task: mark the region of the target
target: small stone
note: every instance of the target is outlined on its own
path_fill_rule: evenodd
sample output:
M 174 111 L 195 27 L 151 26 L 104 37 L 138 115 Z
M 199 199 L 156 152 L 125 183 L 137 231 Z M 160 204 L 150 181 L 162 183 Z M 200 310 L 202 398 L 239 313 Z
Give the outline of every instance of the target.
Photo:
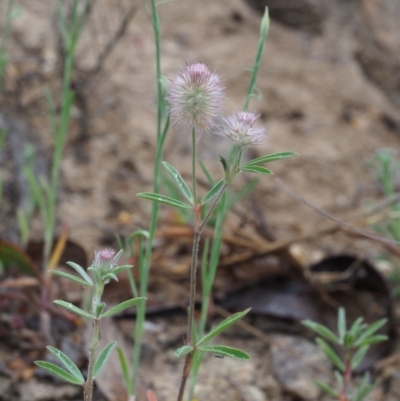
M 285 336 L 279 336 L 273 336 L 271 351 L 271 361 L 278 380 L 279 380 L 285 391 L 295 395 L 305 400 L 312 400 L 319 399 L 321 392 L 319 388 L 314 384 L 314 380 L 329 381 L 329 376 L 323 375 L 312 368 L 312 366 L 326 366 L 329 373 L 329 368 L 325 357 L 316 345 L 309 341 L 299 337 Z

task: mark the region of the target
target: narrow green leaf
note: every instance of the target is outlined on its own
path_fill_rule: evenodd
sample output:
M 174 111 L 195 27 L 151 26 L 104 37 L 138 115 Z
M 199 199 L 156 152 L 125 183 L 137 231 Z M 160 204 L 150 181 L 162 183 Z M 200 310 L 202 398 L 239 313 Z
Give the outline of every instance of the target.
M 369 384 L 369 385 L 361 387 L 359 387 L 356 394 L 354 398 L 354 401 L 360 401 L 364 400 L 367 396 L 376 386 L 375 384 Z
M 95 314 L 96 314 L 96 318 L 100 318 L 101 314 L 106 306 L 107 305 L 103 302 L 100 302 L 100 303 L 96 305 L 96 309 Z
M 299 154 L 293 152 L 282 152 L 278 153 L 262 156 L 258 158 L 252 160 L 246 163 L 243 167 L 246 166 L 258 165 L 264 163 L 280 160 L 296 156 Z
M 328 394 L 332 397 L 336 399 L 338 398 L 338 392 L 328 385 L 318 380 L 315 380 L 314 382 L 317 386 Z
M 3 127 L 0 131 L 0 150 L 2 150 L 4 144 L 8 133 L 8 127 Z
M 179 358 L 188 354 L 193 351 L 193 347 L 189 346 L 190 345 L 186 345 L 181 347 L 177 349 L 176 348 L 175 355 Z
M 123 271 L 128 270 L 134 267 L 131 265 L 122 265 L 124 266 L 119 266 L 113 270 L 113 273 L 116 275 Z
M 116 275 L 112 272 L 110 272 L 103 276 L 103 280 L 106 284 L 107 283 L 112 279 L 118 282 L 118 279 Z
M 100 318 L 108 317 L 120 312 L 143 301 L 147 299 L 148 298 L 142 297 L 137 297 L 139 298 L 134 298 L 123 302 L 112 308 L 106 312 L 101 315 Z
M 388 336 L 384 335 L 376 335 L 363 339 L 365 340 L 359 341 L 357 342 L 357 346 L 362 346 L 369 345 L 381 342 L 388 340 Z
M 163 161 L 162 163 L 167 170 L 175 181 L 177 185 L 182 192 L 183 194 L 189 202 L 190 202 L 192 206 L 194 202 L 193 196 L 189 188 L 177 170 L 167 162 Z
M 359 348 L 352 358 L 351 362 L 351 366 L 353 370 L 354 369 L 360 364 L 363 359 L 369 348 L 368 344 Z
M 94 363 L 93 374 L 93 375 L 94 380 L 99 374 L 110 356 L 112 351 L 116 344 L 116 342 L 114 341 L 108 344 L 101 352 L 97 358 L 96 362 Z
M 92 286 L 93 286 L 93 282 L 89 275 L 86 272 L 81 266 L 73 262 L 67 262 L 67 264 L 71 267 L 86 281 Z
M 204 197 L 201 202 L 202 205 L 204 205 L 214 198 L 220 191 L 223 186 L 224 186 L 225 181 L 226 180 L 222 179 L 210 189 L 210 190 Z
M 345 309 L 343 308 L 339 308 L 338 315 L 338 330 L 339 340 L 341 344 L 343 344 L 345 335 L 346 333 L 346 320 Z
M 198 347 L 199 350 L 204 352 L 213 353 L 229 357 L 240 360 L 250 360 L 250 355 L 247 353 L 241 350 L 232 347 L 221 345 L 213 345 L 209 346 L 202 346 Z
M 61 277 L 66 278 L 70 280 L 78 283 L 84 286 L 93 286 L 93 283 L 91 284 L 84 280 L 78 277 L 65 272 L 54 270 L 50 270 L 51 273 Z
M 43 361 L 35 361 L 35 364 L 40 367 L 46 370 L 56 376 L 69 383 L 79 385 L 83 385 L 84 382 L 78 380 L 75 376 L 61 368 L 51 363 Z
M 386 324 L 387 320 L 386 318 L 382 319 L 381 319 L 370 325 L 364 332 L 357 340 L 355 343 L 356 346 L 362 341 L 367 338 L 374 334 L 377 331 L 383 326 Z
M 120 347 L 116 347 L 120 364 L 123 375 L 124 380 L 126 389 L 128 394 L 133 394 L 132 381 L 131 381 L 129 369 L 127 360 L 124 353 Z
M 205 343 L 225 330 L 230 327 L 245 316 L 251 309 L 252 308 L 249 308 L 244 311 L 236 313 L 227 318 L 220 323 L 214 328 L 204 337 L 199 341 L 197 342 L 196 347 L 197 347 Z
M 345 368 L 344 364 L 340 358 L 330 345 L 320 338 L 317 338 L 316 341 L 322 350 L 330 360 L 334 366 L 340 370 L 342 372 L 344 372 Z
M 344 382 L 343 375 L 339 372 L 336 370 L 335 369 L 334 373 L 336 380 L 337 384 L 337 388 L 343 388 Z
M 332 342 L 336 344 L 340 344 L 340 342 L 336 335 L 329 329 L 326 327 L 322 325 L 309 320 L 304 320 L 300 323 L 307 327 L 321 336 Z
M 57 300 L 53 301 L 55 304 L 65 308 L 70 311 L 76 314 L 84 317 L 93 319 L 93 316 L 89 313 L 76 306 L 71 303 L 63 301 Z
M 228 164 L 226 160 L 223 156 L 220 155 L 219 158 L 222 165 L 225 173 L 229 172 L 228 171 Z
M 352 325 L 350 329 L 346 332 L 344 344 L 347 346 L 352 346 L 354 342 L 354 341 L 361 333 L 365 328 L 366 326 L 362 324 L 364 318 L 360 317 L 352 324 Z
M 210 186 L 214 186 L 215 182 L 210 173 L 204 164 L 200 159 L 199 162 L 199 163 L 202 170 L 207 179 L 208 182 Z
M 366 372 L 357 390 L 356 394 L 354 398 L 354 401 L 362 401 L 375 387 L 375 385 L 370 383 L 370 376 L 368 372 Z
M 85 380 L 82 374 L 79 369 L 76 365 L 69 357 L 59 350 L 51 346 L 49 346 L 45 347 L 63 363 L 63 364 L 74 377 L 79 380 L 81 384 L 85 382 Z
M 142 198 L 161 203 L 180 208 L 192 209 L 192 206 L 175 199 L 163 195 L 152 193 L 138 193 L 137 196 Z
M 92 266 L 91 266 L 86 270 L 90 271 L 94 274 L 95 278 L 98 282 L 103 282 L 102 277 L 99 271 L 96 267 Z
M 241 167 L 240 166 L 240 170 L 248 172 L 266 175 L 273 174 L 270 170 L 266 168 L 261 166 L 251 165 L 245 165 Z

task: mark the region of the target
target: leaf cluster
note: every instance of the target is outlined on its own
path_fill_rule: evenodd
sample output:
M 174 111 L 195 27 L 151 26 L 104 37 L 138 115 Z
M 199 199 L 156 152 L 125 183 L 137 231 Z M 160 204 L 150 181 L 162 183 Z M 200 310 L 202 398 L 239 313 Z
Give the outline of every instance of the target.
M 245 352 L 241 350 L 232 347 L 221 345 L 204 345 L 209 341 L 221 333 L 226 330 L 244 317 L 250 310 L 250 308 L 244 311 L 236 313 L 225 319 L 220 323 L 216 326 L 207 334 L 201 339 L 196 342 L 194 346 L 189 345 L 185 345 L 179 348 L 175 352 L 176 357 L 182 357 L 190 353 L 197 351 L 211 353 L 213 353 L 219 356 L 225 356 L 240 360 L 249 360 L 250 356 Z
M 376 333 L 386 324 L 387 319 L 383 318 L 369 325 L 365 323 L 361 317 L 355 320 L 351 326 L 347 329 L 345 309 L 340 308 L 338 312 L 337 327 L 337 335 L 327 327 L 321 324 L 308 320 L 302 321 L 302 324 L 319 335 L 316 341 L 323 352 L 338 371 L 335 372 L 336 377 L 339 388 L 343 388 L 343 378 L 347 370 L 351 372 L 359 366 L 371 345 L 387 340 L 388 336 Z M 366 374 L 358 388 L 350 399 L 353 401 L 362 401 L 366 396 L 374 387 L 370 382 L 368 374 Z M 316 384 L 327 393 L 336 398 L 339 396 L 339 392 L 328 385 L 317 380 Z
M 52 363 L 45 361 L 36 361 L 35 364 L 40 367 L 46 370 L 52 374 L 69 383 L 78 385 L 82 385 L 85 383 L 85 379 L 77 366 L 68 356 L 58 349 L 48 345 L 47 348 L 52 354 L 56 356 L 61 363 L 66 369 L 64 369 Z M 116 342 L 110 342 L 99 354 L 94 364 L 93 373 L 93 379 L 97 377 L 100 373 L 111 354 L 112 351 L 116 344 Z

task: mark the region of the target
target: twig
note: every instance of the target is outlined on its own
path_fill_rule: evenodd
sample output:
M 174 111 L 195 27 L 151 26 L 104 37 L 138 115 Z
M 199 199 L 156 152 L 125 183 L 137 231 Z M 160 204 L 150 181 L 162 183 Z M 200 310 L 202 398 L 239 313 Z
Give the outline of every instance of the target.
M 328 223 L 320 228 L 316 228 L 297 236 L 291 238 L 270 243 L 266 243 L 256 252 L 250 251 L 244 252 L 238 255 L 229 256 L 221 260 L 220 265 L 227 266 L 248 261 L 254 258 L 264 256 L 273 252 L 277 252 L 290 246 L 295 243 L 308 240 L 332 233 L 343 227 L 364 237 L 372 239 L 381 242 L 386 245 L 394 245 L 398 243 L 378 236 L 370 235 L 364 231 L 360 230 L 355 227 L 324 212 L 324 215 L 335 222 Z M 364 209 L 364 208 L 355 212 L 346 219 L 347 221 L 356 222 L 362 220 L 367 216 L 371 215 L 387 207 L 393 203 L 400 201 L 400 192 L 388 198 L 383 199 L 371 207 Z

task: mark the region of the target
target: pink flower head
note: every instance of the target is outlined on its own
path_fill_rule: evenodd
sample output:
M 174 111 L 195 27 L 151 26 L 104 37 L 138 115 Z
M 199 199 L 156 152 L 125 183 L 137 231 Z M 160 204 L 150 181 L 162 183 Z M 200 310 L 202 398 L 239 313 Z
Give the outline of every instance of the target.
M 265 132 L 264 128 L 252 128 L 255 122 L 259 116 L 253 113 L 241 111 L 233 115 L 224 119 L 223 120 L 220 133 L 236 144 L 237 146 L 242 147 L 261 144 L 265 138 Z
M 122 253 L 122 250 L 116 254 L 114 250 L 110 248 L 106 248 L 99 251 L 95 251 L 95 256 L 93 261 L 92 266 L 99 270 L 102 273 L 106 273 L 111 272 L 118 266 L 118 262 L 120 257 Z
M 185 69 L 177 74 L 173 78 L 166 98 L 170 104 L 170 115 L 175 125 L 180 129 L 190 131 L 194 128 L 199 137 L 203 132 L 210 132 L 214 125 L 214 122 L 219 116 L 222 109 L 223 93 L 223 86 L 218 75 L 210 70 L 206 64 L 202 63 L 188 64 Z

